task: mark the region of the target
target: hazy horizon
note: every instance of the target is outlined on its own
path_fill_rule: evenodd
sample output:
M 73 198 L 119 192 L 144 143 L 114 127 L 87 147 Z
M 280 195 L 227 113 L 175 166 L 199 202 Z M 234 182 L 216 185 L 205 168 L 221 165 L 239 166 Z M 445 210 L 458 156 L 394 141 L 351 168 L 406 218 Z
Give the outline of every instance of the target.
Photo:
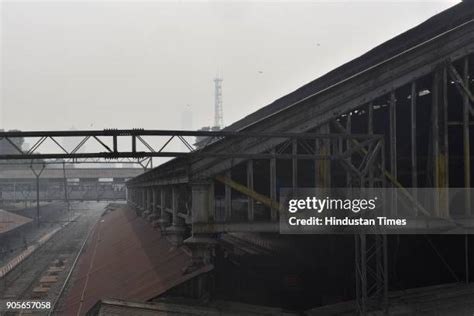
M 71 2 L 48 1 L 2 1 L 1 6 L 1 112 L 0 128 L 28 130 L 93 129 L 116 128 L 181 129 L 194 129 L 213 124 L 213 78 L 219 73 L 223 78 L 224 123 L 228 125 L 416 25 L 460 1 L 422 1 L 374 2 L 350 1 L 330 3 L 325 1 L 287 2 L 127 2 L 105 1 Z M 192 114 L 184 114 L 186 107 Z

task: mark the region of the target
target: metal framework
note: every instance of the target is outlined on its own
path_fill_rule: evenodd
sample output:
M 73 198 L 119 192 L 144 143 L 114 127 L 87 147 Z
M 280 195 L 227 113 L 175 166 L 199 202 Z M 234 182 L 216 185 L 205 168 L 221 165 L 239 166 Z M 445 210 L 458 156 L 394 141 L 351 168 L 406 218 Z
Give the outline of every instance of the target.
M 134 129 L 128 130 L 37 131 L 18 131 L 0 132 L 0 140 L 6 140 L 15 149 L 15 153 L 8 153 L 0 154 L 0 160 L 25 160 L 48 159 L 69 159 L 73 162 L 80 158 L 84 162 L 89 162 L 85 159 L 95 158 L 115 160 L 120 158 L 139 159 L 154 157 L 180 157 L 185 156 L 189 158 L 208 157 L 229 158 L 262 159 L 275 157 L 282 158 L 293 158 L 296 154 L 272 153 L 249 153 L 236 146 L 229 146 L 226 152 L 213 150 L 213 145 L 220 142 L 238 139 L 259 140 L 278 139 L 280 143 L 290 139 L 306 140 L 323 139 L 354 139 L 360 141 L 368 141 L 381 137 L 372 135 L 358 134 L 347 135 L 333 134 L 324 135 L 312 133 L 287 133 L 281 132 L 269 133 L 265 132 L 259 133 L 223 131 L 194 131 L 172 130 L 153 130 Z M 63 137 L 76 137 L 80 139 L 76 147 L 70 151 L 66 150 L 57 139 Z M 79 152 L 90 139 L 94 140 L 99 146 L 100 150 L 85 153 Z M 207 138 L 205 145 L 196 149 L 187 138 L 199 136 Z M 169 151 L 172 140 L 176 139 L 187 146 L 187 151 Z M 18 147 L 14 142 L 14 138 L 23 138 L 34 145 L 26 151 Z M 40 152 L 44 143 L 49 139 L 56 145 L 54 149 L 47 152 Z M 328 158 L 327 155 L 298 154 L 298 159 Z M 152 138 L 160 146 L 152 146 L 150 140 L 145 140 L 145 137 Z M 128 142 L 129 146 L 119 146 L 119 140 Z M 336 156 L 331 156 L 331 159 L 345 158 Z M 138 147 L 139 143 L 143 147 L 140 151 Z

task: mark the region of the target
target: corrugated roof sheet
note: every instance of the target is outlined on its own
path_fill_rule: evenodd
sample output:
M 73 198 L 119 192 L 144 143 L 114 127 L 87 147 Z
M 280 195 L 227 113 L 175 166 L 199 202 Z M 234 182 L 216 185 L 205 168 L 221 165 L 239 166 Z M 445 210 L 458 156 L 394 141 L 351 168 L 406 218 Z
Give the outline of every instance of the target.
M 23 225 L 32 221 L 32 219 L 19 215 L 5 211 L 0 209 L 0 234 L 5 233 Z
M 88 246 L 82 255 L 78 264 L 75 276 L 72 280 L 72 288 L 68 291 L 64 306 L 59 314 L 69 315 L 84 314 L 99 300 L 103 298 L 112 298 L 145 302 L 163 293 L 173 287 L 202 273 L 210 270 L 213 266 L 208 266 L 184 275 L 185 268 L 191 263 L 190 255 L 182 248 L 176 248 L 164 237 L 147 222 L 142 218 L 137 216 L 130 208 L 124 206 L 116 210 L 108 213 L 99 220 L 92 233 Z

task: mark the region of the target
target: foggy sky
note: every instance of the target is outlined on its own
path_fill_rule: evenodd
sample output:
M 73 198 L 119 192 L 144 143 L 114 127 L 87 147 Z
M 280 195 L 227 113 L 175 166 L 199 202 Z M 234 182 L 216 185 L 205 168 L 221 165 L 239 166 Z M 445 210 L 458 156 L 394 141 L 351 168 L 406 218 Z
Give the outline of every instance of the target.
M 223 76 L 224 121 L 227 125 L 342 64 L 458 2 L 446 0 L 437 2 L 417 1 L 383 1 L 307 2 L 181 2 L 51 1 L 3 1 L 1 5 L 1 87 L 0 128 L 29 130 L 64 129 L 143 128 L 158 129 L 195 129 L 213 122 L 213 78 L 217 73 Z M 192 112 L 192 124 L 182 116 L 187 104 Z

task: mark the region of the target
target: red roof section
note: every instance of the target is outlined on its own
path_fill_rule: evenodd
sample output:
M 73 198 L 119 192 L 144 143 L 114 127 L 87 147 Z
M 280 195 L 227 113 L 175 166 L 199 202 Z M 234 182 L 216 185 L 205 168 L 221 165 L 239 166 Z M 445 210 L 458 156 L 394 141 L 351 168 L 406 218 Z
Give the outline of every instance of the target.
M 72 287 L 67 293 L 65 303 L 60 312 L 61 315 L 83 315 L 99 300 L 103 298 L 112 298 L 145 302 L 163 293 L 169 289 L 201 273 L 209 271 L 213 266 L 204 267 L 192 273 L 184 274 L 185 269 L 191 262 L 190 255 L 182 248 L 175 247 L 146 221 L 142 218 L 137 216 L 130 208 L 124 206 L 104 215 L 95 226 L 90 238 L 89 243 L 79 260 L 72 283 Z

